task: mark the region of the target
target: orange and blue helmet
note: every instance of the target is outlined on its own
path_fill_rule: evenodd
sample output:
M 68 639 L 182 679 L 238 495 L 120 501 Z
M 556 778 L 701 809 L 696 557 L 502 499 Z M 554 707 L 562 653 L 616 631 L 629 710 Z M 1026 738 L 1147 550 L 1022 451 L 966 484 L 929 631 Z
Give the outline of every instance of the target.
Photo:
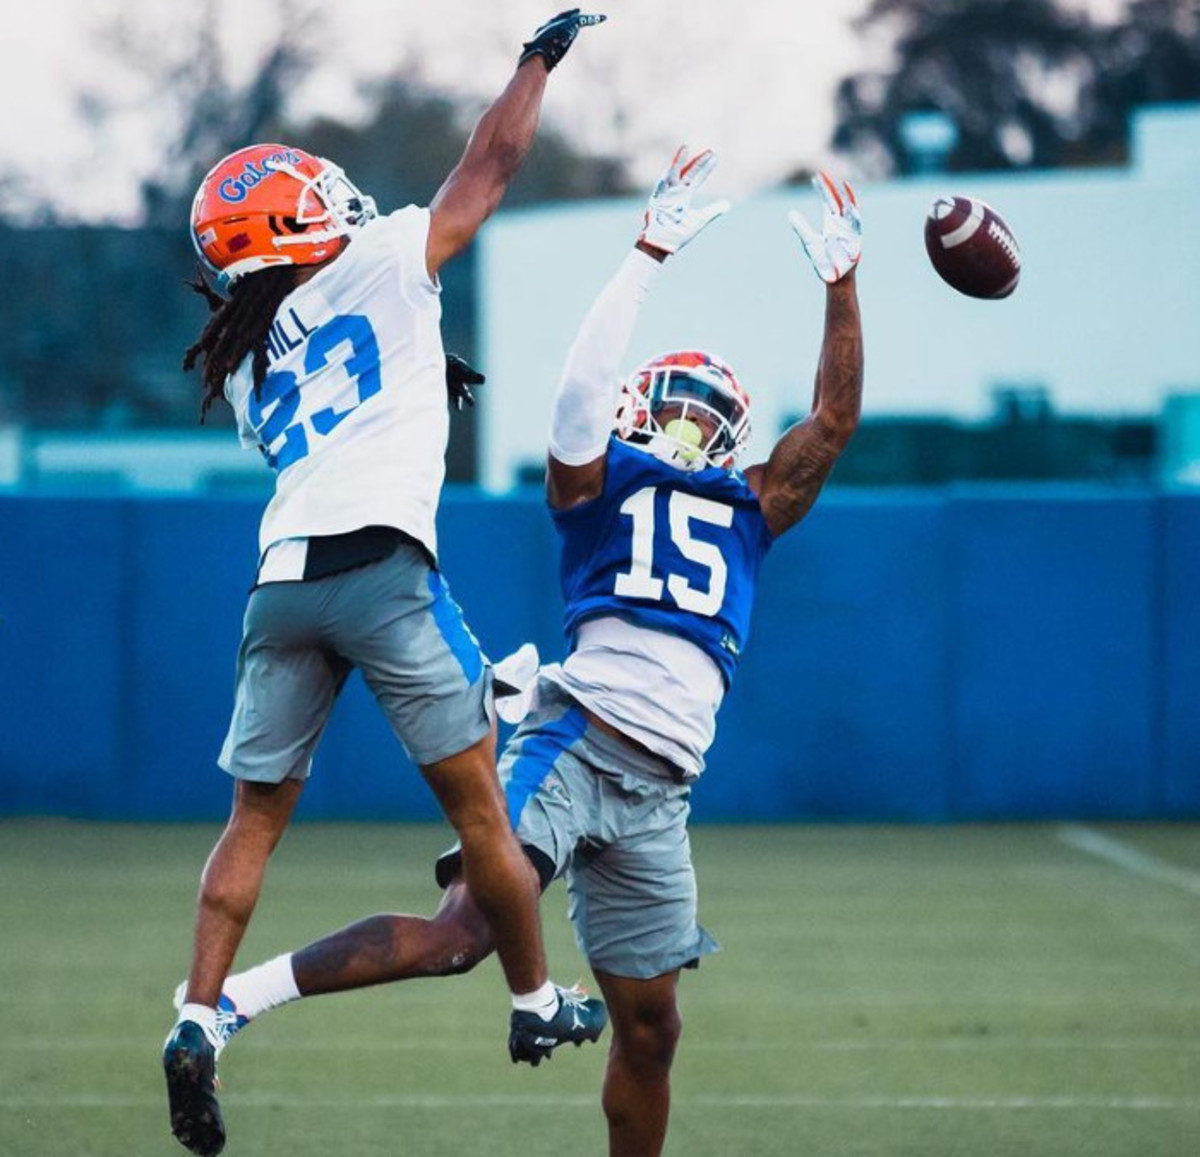
M 306 265 L 319 263 L 338 253 L 350 233 L 377 215 L 373 199 L 362 194 L 335 164 L 296 148 L 279 144 L 258 144 L 233 152 L 214 165 L 198 187 L 191 210 L 191 233 L 194 246 L 201 258 L 225 288 L 244 275 L 274 265 Z
M 614 427 L 617 437 L 681 469 L 692 472 L 712 466 L 731 470 L 750 438 L 749 396 L 725 361 L 704 351 L 678 351 L 656 356 L 637 368 L 623 384 Z

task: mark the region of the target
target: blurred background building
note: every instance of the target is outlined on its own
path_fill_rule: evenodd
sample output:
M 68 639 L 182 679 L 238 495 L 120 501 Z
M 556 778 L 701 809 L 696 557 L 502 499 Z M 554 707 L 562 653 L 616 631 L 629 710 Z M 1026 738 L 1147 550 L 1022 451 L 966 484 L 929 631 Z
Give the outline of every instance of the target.
M 804 408 L 820 334 L 820 296 L 783 221 L 787 207 L 817 211 L 806 178 L 824 163 L 860 182 L 868 231 L 862 286 L 870 346 L 865 424 L 834 478 L 837 485 L 936 484 L 960 480 L 1053 479 L 1189 484 L 1199 476 L 1200 335 L 1195 324 L 1200 275 L 1200 100 L 1200 6 L 1193 0 L 973 0 L 842 0 L 821 17 L 838 27 L 827 99 L 828 139 L 801 156 L 777 136 L 774 185 L 748 189 L 741 142 L 730 143 L 712 193 L 737 192 L 737 209 L 672 269 L 645 315 L 630 360 L 668 346 L 707 345 L 729 357 L 755 395 L 757 454 Z M 222 31 L 227 5 L 208 0 L 158 38 L 148 6 L 129 0 L 93 23 L 95 48 L 126 86 L 79 80 L 77 117 L 113 164 L 133 79 L 155 91 L 164 146 L 149 169 L 128 149 L 132 208 L 106 212 L 63 196 L 86 182 L 96 159 L 82 156 L 77 180 L 42 185 L 12 157 L 0 158 L 0 487 L 42 490 L 116 485 L 174 490 L 269 489 L 268 473 L 228 437 L 226 412 L 197 427 L 196 382 L 182 375 L 179 356 L 204 321 L 204 305 L 181 284 L 195 267 L 183 226 L 193 183 L 214 157 L 249 140 L 280 137 L 335 158 L 386 207 L 428 200 L 459 153 L 482 94 L 470 69 L 448 80 L 416 54 L 359 85 L 357 105 L 342 116 L 298 99 L 332 41 L 314 7 L 284 0 L 259 12 L 254 58 L 242 64 Z M 478 414 L 455 417 L 449 477 L 500 491 L 540 476 L 546 408 L 562 358 L 584 309 L 633 234 L 647 177 L 670 154 L 670 128 L 639 129 L 645 89 L 597 94 L 584 64 L 576 86 L 593 85 L 591 116 L 581 122 L 573 103 L 552 112 L 529 164 L 475 250 L 445 271 L 445 344 L 478 361 L 489 376 Z M 945 189 L 983 196 L 1007 217 L 1023 247 L 1024 281 L 1011 301 L 984 304 L 958 297 L 935 278 L 922 250 L 923 211 Z M 726 28 L 722 62 L 766 53 L 722 0 L 706 0 L 708 26 L 678 33 L 705 49 Z M 637 21 L 663 21 L 616 0 L 595 68 L 631 68 Z M 504 77 L 512 54 L 493 13 L 476 73 Z M 800 50 L 810 30 L 795 16 L 775 29 Z M 447 52 L 470 13 L 447 9 Z M 512 0 L 504 24 L 540 7 Z M 767 115 L 748 105 L 741 114 L 748 127 Z M 694 110 L 678 120 L 695 130 Z
M 1200 291 L 1200 229 L 1189 226 L 1200 206 L 1200 105 L 1138 111 L 1131 119 L 1130 161 L 1118 168 L 898 175 L 860 186 L 866 233 L 860 284 L 867 344 L 866 421 L 834 474 L 838 484 L 933 484 L 964 480 L 1092 480 L 1109 483 L 1179 481 L 1200 452 L 1185 426 L 1190 398 L 1200 394 L 1200 336 L 1193 322 Z M 667 269 L 644 313 L 628 365 L 668 348 L 715 348 L 736 368 L 754 400 L 756 428 L 750 455 L 763 459 L 783 427 L 806 412 L 821 338 L 824 297 L 786 223 L 786 210 L 798 206 L 816 217 L 819 202 L 806 186 L 775 189 L 742 203 Z M 482 480 L 494 490 L 539 473 L 545 438 L 544 421 L 562 360 L 586 306 L 635 235 L 639 199 L 509 213 L 490 230 L 482 248 L 481 353 L 496 386 L 486 392 Z M 1002 212 L 1023 247 L 1023 281 L 1011 299 L 986 303 L 957 295 L 939 280 L 924 254 L 923 219 L 934 196 L 946 191 L 977 195 Z M 569 254 L 571 277 L 530 258 L 531 254 Z M 1162 227 L 1171 237 L 1159 258 L 1147 236 Z

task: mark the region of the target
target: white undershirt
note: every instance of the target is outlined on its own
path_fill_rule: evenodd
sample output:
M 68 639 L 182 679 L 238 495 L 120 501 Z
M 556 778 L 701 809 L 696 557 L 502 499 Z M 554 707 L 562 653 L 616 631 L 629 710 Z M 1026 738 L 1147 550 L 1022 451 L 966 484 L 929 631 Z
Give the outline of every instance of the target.
M 541 669 L 545 676 L 610 725 L 680 769 L 687 778 L 698 776 L 704 769 L 704 755 L 715 737 L 716 715 L 724 696 L 724 682 L 719 667 L 702 649 L 680 636 L 641 626 L 615 615 L 586 620 L 578 630 L 576 647 L 561 666 L 556 664 Z
M 567 466 L 583 466 L 603 456 L 613 425 L 622 377 L 621 367 L 639 312 L 660 270 L 662 264 L 636 248 L 630 252 L 593 303 L 580 328 L 567 357 L 554 402 L 549 443 L 550 456 Z

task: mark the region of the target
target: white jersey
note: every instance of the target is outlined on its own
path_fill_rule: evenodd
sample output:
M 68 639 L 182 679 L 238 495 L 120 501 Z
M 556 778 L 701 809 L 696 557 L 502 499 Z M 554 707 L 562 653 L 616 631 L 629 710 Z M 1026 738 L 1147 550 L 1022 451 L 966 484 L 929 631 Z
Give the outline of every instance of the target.
M 268 338 L 269 373 L 255 398 L 250 356 L 226 382 L 226 395 L 235 411 L 242 446 L 259 449 L 277 472 L 275 493 L 262 518 L 258 547 L 263 554 L 275 543 L 349 532 L 370 525 L 396 527 L 417 539 L 436 557 L 435 517 L 443 478 L 448 421 L 439 283 L 427 273 L 425 254 L 430 218 L 428 209 L 410 206 L 356 229 L 342 254 L 287 296 L 279 308 Z
M 575 648 L 562 664 L 544 667 L 541 673 L 614 728 L 680 769 L 686 778 L 697 777 L 704 769 L 704 755 L 715 737 L 716 716 L 726 687 L 719 667 L 699 646 L 680 636 L 641 625 L 615 615 L 585 620 L 578 629 Z

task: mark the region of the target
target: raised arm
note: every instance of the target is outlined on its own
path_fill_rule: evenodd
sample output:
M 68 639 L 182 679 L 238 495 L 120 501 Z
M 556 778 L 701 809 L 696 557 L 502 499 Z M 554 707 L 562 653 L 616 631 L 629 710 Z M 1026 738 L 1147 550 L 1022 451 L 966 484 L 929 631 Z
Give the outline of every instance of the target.
M 802 519 L 811 508 L 837 460 L 858 425 L 863 381 L 863 342 L 855 273 L 861 253 L 861 222 L 854 193 L 847 183 L 839 190 L 829 177 L 821 173 L 814 181 L 825 202 L 822 233 L 818 234 L 798 212 L 788 216 L 819 276 L 826 284 L 825 327 L 810 414 L 783 434 L 766 463 L 746 470 L 747 478 L 757 491 L 770 530 L 777 536 Z
M 547 477 L 547 499 L 552 508 L 565 509 L 598 496 L 603 489 L 608 438 L 612 430 L 622 380 L 620 368 L 638 316 L 663 263 L 730 207 L 727 200 L 692 209 L 692 197 L 717 163 L 711 149 L 689 158 L 686 146 L 679 147 L 668 170 L 651 194 L 642 229 L 634 248 L 599 294 L 584 320 L 569 353 L 557 391 L 552 412 Z
M 563 12 L 541 27 L 524 46 L 516 71 L 499 97 L 485 112 L 471 134 L 462 157 L 430 203 L 431 221 L 426 253 L 429 276 L 470 243 L 487 217 L 495 210 L 530 149 L 538 124 L 547 76 L 567 52 L 581 28 L 604 21 L 604 15 L 584 15 L 576 8 Z

